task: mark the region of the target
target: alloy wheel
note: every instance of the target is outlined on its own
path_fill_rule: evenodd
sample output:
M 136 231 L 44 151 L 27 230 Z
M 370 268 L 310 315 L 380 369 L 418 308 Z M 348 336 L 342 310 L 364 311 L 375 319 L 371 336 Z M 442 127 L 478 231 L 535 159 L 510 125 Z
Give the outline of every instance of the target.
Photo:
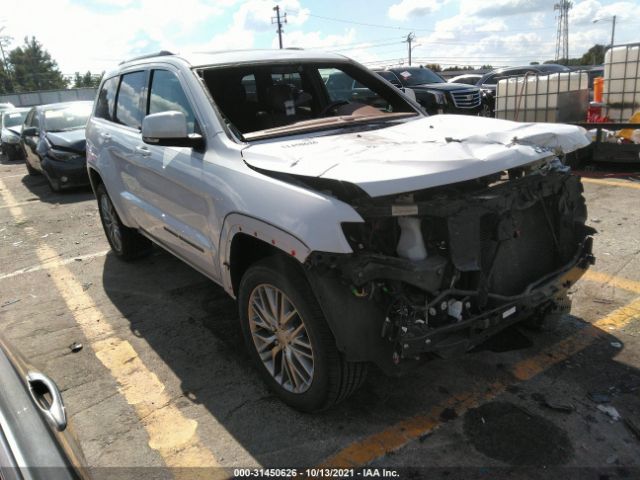
M 298 394 L 303 393 L 309 389 L 314 377 L 314 354 L 311 342 L 301 314 L 284 292 L 269 284 L 260 284 L 254 288 L 250 295 L 248 316 L 251 335 L 258 354 L 263 364 L 274 379 L 281 387 L 290 392 Z
M 114 249 L 119 252 L 122 251 L 122 240 L 120 228 L 115 210 L 110 200 L 107 195 L 102 195 L 100 199 L 100 213 L 104 224 L 105 230 Z

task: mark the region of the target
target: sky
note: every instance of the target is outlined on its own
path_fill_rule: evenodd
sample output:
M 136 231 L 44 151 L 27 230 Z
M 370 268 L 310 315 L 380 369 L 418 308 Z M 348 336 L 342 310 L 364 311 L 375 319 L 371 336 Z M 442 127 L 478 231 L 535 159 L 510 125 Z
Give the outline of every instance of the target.
M 0 12 L 0 35 L 11 36 L 10 48 L 20 45 L 25 36 L 35 36 L 51 54 L 65 76 L 89 70 L 96 73 L 113 68 L 119 61 L 136 55 L 163 50 L 185 52 L 278 47 L 273 7 L 277 4 L 286 16 L 283 37 L 284 47 L 300 47 L 341 53 L 369 66 L 406 65 L 408 52 L 407 36 L 414 32 L 413 63 L 439 63 L 443 65 L 519 65 L 554 59 L 557 22 L 553 0 L 280 0 L 41 0 L 3 0 Z M 615 43 L 640 42 L 640 1 L 592 0 L 574 0 L 569 17 L 569 51 L 571 57 L 580 56 L 595 43 L 610 44 L 612 16 L 616 15 Z

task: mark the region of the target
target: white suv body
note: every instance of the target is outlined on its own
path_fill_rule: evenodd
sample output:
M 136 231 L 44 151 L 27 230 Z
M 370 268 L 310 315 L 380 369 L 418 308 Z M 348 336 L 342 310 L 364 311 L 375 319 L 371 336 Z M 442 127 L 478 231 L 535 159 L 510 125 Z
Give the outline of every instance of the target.
M 556 156 L 588 145 L 584 129 L 563 125 L 525 124 L 476 117 L 445 115 L 426 117 L 417 105 L 391 85 L 346 57 L 294 50 L 229 52 L 183 56 L 163 53 L 125 62 L 104 77 L 86 132 L 88 169 L 107 236 L 117 256 L 130 259 L 147 250 L 150 240 L 168 250 L 239 298 L 240 318 L 249 350 L 266 381 L 287 403 L 304 410 L 323 409 L 349 395 L 364 378 L 367 362 L 375 362 L 388 372 L 420 356 L 468 349 L 515 320 L 550 312 L 568 287 L 559 288 L 557 279 L 570 273 L 573 283 L 590 262 L 590 230 L 584 226 L 584 205 L 578 180 L 569 174 Z M 548 261 L 547 270 L 529 274 L 520 283 L 540 278 L 534 302 L 532 291 L 509 291 L 499 280 L 472 286 L 471 272 L 482 272 L 480 246 L 476 258 L 464 259 L 448 213 L 427 214 L 452 185 L 461 190 L 450 202 L 473 211 L 476 191 L 511 182 L 528 182 L 531 193 L 541 189 L 536 182 L 553 182 L 548 191 L 575 204 L 567 215 L 574 217 L 575 231 L 556 233 L 532 243 L 531 247 L 556 245 L 558 259 Z M 361 86 L 353 101 L 334 100 L 323 84 L 328 74 L 337 70 L 349 73 Z M 528 207 L 516 201 L 512 189 L 499 186 L 517 216 Z M 376 109 L 356 101 L 364 85 L 377 100 Z M 426 226 L 441 222 L 449 230 L 436 240 Z M 446 331 L 474 330 L 453 344 Z M 403 297 L 410 316 L 395 315 L 395 304 Z M 482 208 L 498 216 L 499 207 L 492 201 Z M 475 231 L 456 224 L 462 238 Z M 527 259 L 509 268 L 531 269 Z M 529 253 L 509 247 L 514 258 Z M 507 181 L 498 180 L 502 172 L 509 172 Z M 558 245 L 568 235 L 570 246 Z M 493 285 L 497 292 L 482 292 Z M 471 251 L 481 244 L 473 240 Z M 541 221 L 537 212 L 530 220 Z

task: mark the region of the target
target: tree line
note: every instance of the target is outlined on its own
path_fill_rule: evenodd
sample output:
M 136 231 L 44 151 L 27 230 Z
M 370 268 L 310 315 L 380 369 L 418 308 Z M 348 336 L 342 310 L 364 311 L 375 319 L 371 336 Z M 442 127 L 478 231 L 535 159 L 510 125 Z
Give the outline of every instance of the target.
M 0 94 L 5 94 L 44 90 L 87 87 L 98 87 L 103 74 L 93 74 L 89 71 L 83 74 L 76 72 L 73 78 L 66 78 L 60 71 L 57 63 L 50 54 L 34 36 L 24 38 L 24 44 L 17 47 L 7 52 L 3 47 L 2 57 L 0 61 Z M 1 46 L 6 47 L 8 42 L 4 41 Z
M 564 58 L 556 60 L 547 60 L 541 63 L 548 64 L 559 64 L 571 66 L 581 66 L 600 65 L 604 63 L 604 56 L 606 48 L 604 45 L 596 44 L 580 57 L 566 59 Z M 477 69 L 473 66 L 469 65 L 464 66 L 455 65 L 444 68 L 439 64 L 425 64 L 424 66 L 436 72 L 459 71 L 472 71 Z M 483 65 L 477 70 L 493 70 L 493 65 Z M 530 62 L 530 65 L 540 65 L 541 62 Z

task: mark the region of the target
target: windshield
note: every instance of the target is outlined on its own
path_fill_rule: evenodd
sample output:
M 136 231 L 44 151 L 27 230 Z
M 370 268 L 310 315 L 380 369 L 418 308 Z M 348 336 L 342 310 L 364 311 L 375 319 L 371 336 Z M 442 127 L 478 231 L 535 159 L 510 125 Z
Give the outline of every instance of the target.
M 44 129 L 50 132 L 56 132 L 73 130 L 85 128 L 91 109 L 91 104 L 83 104 L 81 105 L 72 105 L 65 107 L 45 110 L 44 113 L 45 122 Z
M 251 64 L 236 66 L 206 68 L 198 71 L 220 111 L 232 131 L 246 139 L 291 134 L 295 131 L 309 131 L 351 126 L 355 123 L 374 123 L 419 114 L 396 89 L 382 81 L 377 75 L 349 63 L 311 62 L 307 61 L 287 64 Z
M 4 128 L 9 128 L 18 126 L 22 125 L 26 116 L 27 110 L 23 112 L 5 112 L 3 115 L 3 124 Z
M 397 69 L 393 72 L 398 76 L 405 86 L 411 86 L 434 83 L 446 83 L 444 79 L 428 68 L 409 68 L 405 69 Z

